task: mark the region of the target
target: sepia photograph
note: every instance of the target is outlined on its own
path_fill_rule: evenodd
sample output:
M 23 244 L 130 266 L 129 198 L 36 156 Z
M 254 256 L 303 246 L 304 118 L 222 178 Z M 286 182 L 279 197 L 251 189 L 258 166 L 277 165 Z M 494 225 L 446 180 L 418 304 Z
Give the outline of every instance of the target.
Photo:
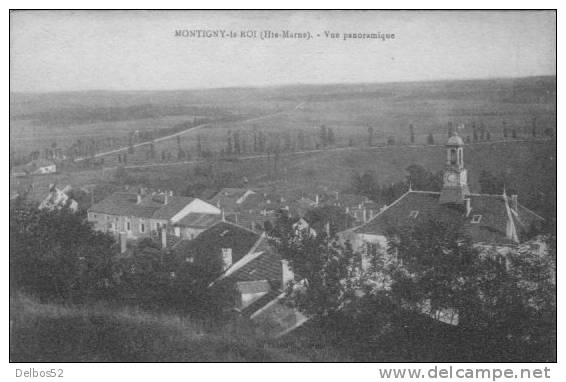
M 9 10 L 9 358 L 18 379 L 64 377 L 63 370 L 42 363 L 369 363 L 527 363 L 504 378 L 548 378 L 547 363 L 557 363 L 557 10 L 543 10 Z M 375 379 L 405 379 L 405 369 L 380 368 Z M 450 369 L 450 378 L 481 378 L 472 364 L 463 369 Z M 434 378 L 424 368 L 410 378 Z M 34 362 L 46 366 L 32 369 L 17 364 Z

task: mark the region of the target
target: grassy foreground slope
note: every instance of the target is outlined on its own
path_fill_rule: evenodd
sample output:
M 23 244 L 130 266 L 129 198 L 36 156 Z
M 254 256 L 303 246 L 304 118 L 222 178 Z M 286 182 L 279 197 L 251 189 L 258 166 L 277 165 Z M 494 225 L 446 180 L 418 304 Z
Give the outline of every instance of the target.
M 308 360 L 274 348 L 252 335 L 225 328 L 214 331 L 200 323 L 172 315 L 157 315 L 125 308 L 117 309 L 102 306 L 82 307 L 69 307 L 52 304 L 43 304 L 21 295 L 10 298 L 10 360 L 16 362 L 202 362 L 212 361 L 245 362 L 297 362 Z

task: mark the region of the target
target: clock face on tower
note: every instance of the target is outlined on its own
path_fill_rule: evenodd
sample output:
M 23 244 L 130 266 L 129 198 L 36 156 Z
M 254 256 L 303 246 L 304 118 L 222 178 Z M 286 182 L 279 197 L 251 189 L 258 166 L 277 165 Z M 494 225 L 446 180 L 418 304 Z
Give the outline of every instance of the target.
M 446 172 L 444 175 L 444 180 L 445 184 L 450 185 L 457 185 L 458 181 L 458 175 L 452 172 Z

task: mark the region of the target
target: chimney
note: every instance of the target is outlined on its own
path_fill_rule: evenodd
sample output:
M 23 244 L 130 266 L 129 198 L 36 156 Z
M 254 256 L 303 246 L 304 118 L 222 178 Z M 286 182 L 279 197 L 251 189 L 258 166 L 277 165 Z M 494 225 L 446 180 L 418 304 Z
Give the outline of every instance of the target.
M 137 199 L 136 204 L 139 204 L 137 205 L 141 204 L 142 198 L 141 194 L 139 192 L 137 195 Z
M 282 289 L 286 289 L 290 283 L 294 280 L 294 273 L 291 268 L 288 260 L 281 260 L 282 268 Z
M 221 220 L 224 221 L 225 221 L 225 214 L 224 209 L 221 209 Z
M 362 211 L 362 217 L 363 223 L 366 223 L 367 222 L 366 209 L 367 208 L 363 208 Z
M 319 204 L 319 197 L 318 192 L 315 196 L 315 205 L 318 206 Z
M 119 235 L 120 249 L 120 253 L 125 253 L 127 249 L 127 237 L 126 232 L 120 232 Z
M 467 197 L 468 198 L 465 198 L 466 213 L 466 217 L 468 217 L 470 214 L 472 209 L 471 204 L 471 198 Z
M 511 197 L 511 206 L 514 211 L 518 211 L 518 196 L 517 194 L 513 194 Z
M 164 205 L 167 205 L 169 200 L 169 194 L 167 193 L 165 193 L 164 198 Z
M 325 224 L 325 230 L 327 237 L 330 237 L 330 224 L 331 223 L 327 222 Z
M 167 234 L 166 229 L 162 229 L 161 232 L 161 244 L 163 249 L 165 249 L 167 246 Z
M 223 268 L 225 270 L 229 268 L 232 264 L 232 249 L 230 248 L 222 248 L 222 252 Z

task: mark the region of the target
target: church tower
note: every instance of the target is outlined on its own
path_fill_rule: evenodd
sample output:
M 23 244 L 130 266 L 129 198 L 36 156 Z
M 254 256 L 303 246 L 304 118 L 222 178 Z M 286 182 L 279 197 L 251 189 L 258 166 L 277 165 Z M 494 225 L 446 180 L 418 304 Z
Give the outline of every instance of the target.
M 467 171 L 464 167 L 463 152 L 464 143 L 461 137 L 460 138 L 455 131 L 452 136 L 448 139 L 446 146 L 447 159 L 444 172 L 443 181 L 443 187 L 440 195 L 439 202 L 442 204 L 464 204 L 466 198 L 470 193 L 467 182 Z

